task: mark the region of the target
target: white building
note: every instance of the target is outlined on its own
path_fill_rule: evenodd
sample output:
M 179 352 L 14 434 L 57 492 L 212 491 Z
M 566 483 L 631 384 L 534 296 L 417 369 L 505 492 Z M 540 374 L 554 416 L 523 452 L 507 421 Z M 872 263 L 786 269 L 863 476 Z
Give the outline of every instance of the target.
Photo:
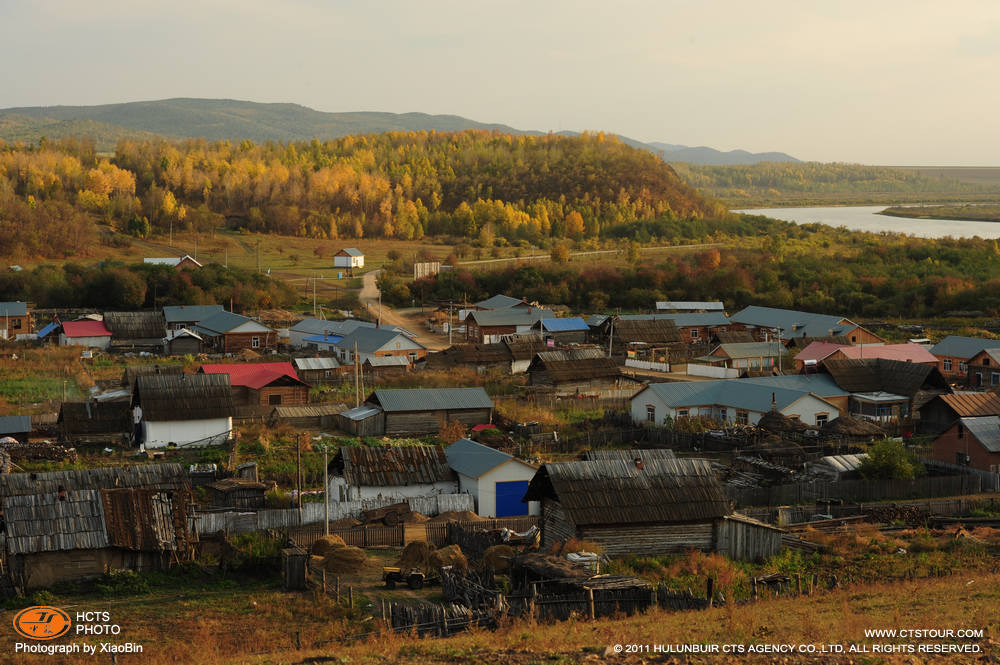
M 111 342 L 112 334 L 103 321 L 86 319 L 61 323 L 62 330 L 59 337 L 59 346 L 78 346 L 90 348 L 107 349 Z
M 355 248 L 344 248 L 334 254 L 334 267 L 337 268 L 341 267 L 351 269 L 364 267 L 364 254 L 359 250 Z
M 137 377 L 132 397 L 133 433 L 138 443 L 147 449 L 162 448 L 172 445 L 179 447 L 197 447 L 222 444 L 229 439 L 232 431 L 233 406 L 230 382 L 228 374 L 189 374 L 173 375 L 157 374 Z
M 405 499 L 440 494 L 455 494 L 457 489 L 457 477 L 450 468 L 444 450 L 441 446 L 344 446 L 330 462 L 329 496 L 331 501 L 350 501 L 379 498 Z
M 332 346 L 342 364 L 353 364 L 355 349 L 358 356 L 358 362 L 363 364 L 368 360 L 376 357 L 397 356 L 406 357 L 411 365 L 427 355 L 427 348 L 404 334 L 391 329 L 381 328 L 358 328 L 347 334 Z
M 754 382 L 746 378 L 686 383 L 682 382 L 650 384 L 631 399 L 631 410 L 633 421 L 639 424 L 662 425 L 667 418 L 672 419 L 702 417 L 722 423 L 746 424 L 753 425 L 766 413 L 774 408 L 783 415 L 797 418 L 808 426 L 819 427 L 839 416 L 840 412 L 835 404 L 807 390 Z
M 535 472 L 536 468 L 506 453 L 464 438 L 450 445 L 445 451 L 451 468 L 458 474 L 459 491 L 471 494 L 474 498 L 477 514 L 483 517 L 499 517 L 529 515 L 540 515 L 540 503 L 536 501 L 528 503 L 521 501 Z

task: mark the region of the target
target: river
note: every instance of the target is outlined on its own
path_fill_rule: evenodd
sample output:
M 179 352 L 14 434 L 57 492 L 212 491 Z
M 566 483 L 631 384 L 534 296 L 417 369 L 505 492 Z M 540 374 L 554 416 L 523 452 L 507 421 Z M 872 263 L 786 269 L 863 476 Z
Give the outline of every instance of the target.
M 935 220 L 903 218 L 877 214 L 889 206 L 855 206 L 753 209 L 733 210 L 733 212 L 763 215 L 800 224 L 813 223 L 820 223 L 836 227 L 845 227 L 852 230 L 874 232 L 897 232 L 925 238 L 939 238 L 949 236 L 957 238 L 966 238 L 976 236 L 983 238 L 1000 238 L 1000 223 L 957 220 Z

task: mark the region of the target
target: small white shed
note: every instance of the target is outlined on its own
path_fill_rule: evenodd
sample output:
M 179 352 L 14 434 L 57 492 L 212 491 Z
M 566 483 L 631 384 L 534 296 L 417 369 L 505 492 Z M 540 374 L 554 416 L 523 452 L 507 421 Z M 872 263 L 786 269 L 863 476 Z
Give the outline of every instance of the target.
M 351 269 L 364 267 L 364 253 L 355 248 L 344 248 L 334 254 L 334 267 L 350 268 Z
M 448 446 L 445 451 L 449 465 L 458 475 L 460 492 L 471 494 L 475 500 L 477 514 L 483 517 L 500 517 L 530 515 L 540 515 L 540 503 L 536 501 L 526 503 L 522 501 L 531 479 L 536 473 L 536 468 L 508 454 L 464 438 Z

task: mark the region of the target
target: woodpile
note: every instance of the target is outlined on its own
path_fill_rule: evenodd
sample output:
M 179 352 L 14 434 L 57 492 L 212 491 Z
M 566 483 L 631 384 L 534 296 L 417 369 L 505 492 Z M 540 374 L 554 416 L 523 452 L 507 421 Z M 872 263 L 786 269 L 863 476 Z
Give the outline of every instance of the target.
M 865 508 L 864 514 L 868 522 L 879 524 L 888 524 L 900 522 L 913 526 L 925 524 L 929 517 L 929 512 L 916 506 L 904 505 L 882 505 Z
M 13 461 L 74 461 L 78 458 L 75 448 L 69 448 L 46 441 L 41 442 L 25 443 L 18 442 L 2 444 L 0 447 L 9 457 Z
M 886 433 L 876 424 L 866 420 L 856 419 L 847 415 L 836 418 L 823 427 L 823 435 L 835 434 L 845 436 L 880 436 Z

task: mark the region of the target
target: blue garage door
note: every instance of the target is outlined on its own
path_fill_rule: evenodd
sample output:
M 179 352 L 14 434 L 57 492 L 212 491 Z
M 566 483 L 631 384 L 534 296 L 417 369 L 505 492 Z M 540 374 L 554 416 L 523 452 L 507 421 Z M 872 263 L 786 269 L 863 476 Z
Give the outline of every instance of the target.
M 521 501 L 525 494 L 528 488 L 529 481 L 519 481 L 497 482 L 495 486 L 496 488 L 496 517 L 528 515 L 528 504 Z

